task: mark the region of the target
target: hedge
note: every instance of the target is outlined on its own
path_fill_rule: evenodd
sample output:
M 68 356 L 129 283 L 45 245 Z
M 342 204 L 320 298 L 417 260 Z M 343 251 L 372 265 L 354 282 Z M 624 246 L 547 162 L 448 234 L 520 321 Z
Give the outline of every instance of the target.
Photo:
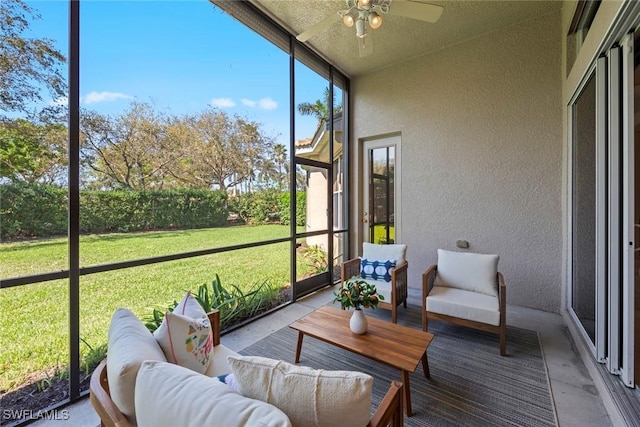
M 264 190 L 256 193 L 246 193 L 229 198 L 228 205 L 230 214 L 237 214 L 242 222 L 255 225 L 275 222 L 290 225 L 290 193 L 280 193 L 275 190 Z M 296 225 L 303 226 L 306 224 L 306 192 L 298 192 L 296 196 Z
M 215 191 L 191 189 L 148 191 L 131 190 L 95 191 L 81 190 L 80 195 L 80 228 L 82 233 L 98 233 L 142 231 L 177 228 L 200 228 L 221 226 L 226 224 L 228 214 L 227 205 L 227 194 L 223 191 Z M 0 185 L 0 241 L 6 241 L 18 238 L 58 236 L 67 234 L 67 226 L 68 198 L 66 189 L 52 186 L 18 183 Z

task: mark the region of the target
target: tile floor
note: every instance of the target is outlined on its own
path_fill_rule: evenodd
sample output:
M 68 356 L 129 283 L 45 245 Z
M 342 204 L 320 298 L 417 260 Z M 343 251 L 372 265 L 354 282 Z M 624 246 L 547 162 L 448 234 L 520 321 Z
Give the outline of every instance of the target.
M 614 404 L 608 400 L 608 396 L 602 397 L 590 373 L 593 363 L 585 365 L 580 355 L 580 348 L 574 343 L 564 318 L 559 315 L 516 306 L 508 306 L 507 324 L 523 328 L 535 330 L 539 332 L 551 383 L 551 387 L 560 426 L 596 426 L 600 427 L 625 425 L 615 410 L 610 413 L 606 409 Z M 233 350 L 238 351 L 325 304 L 331 300 L 331 290 L 326 289 L 303 299 L 244 327 L 223 336 L 222 343 Z M 96 427 L 100 420 L 87 399 L 66 408 L 70 411 L 68 421 L 49 421 L 41 420 L 31 425 L 40 427 L 85 426 Z M 416 304 L 420 301 L 409 301 Z

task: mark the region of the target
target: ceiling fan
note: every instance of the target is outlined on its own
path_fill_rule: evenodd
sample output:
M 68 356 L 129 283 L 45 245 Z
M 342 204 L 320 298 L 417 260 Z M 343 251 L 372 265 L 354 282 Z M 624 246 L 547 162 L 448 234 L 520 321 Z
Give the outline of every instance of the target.
M 444 9 L 442 6 L 405 0 L 346 0 L 347 8 L 330 15 L 298 35 L 297 40 L 305 42 L 322 30 L 341 20 L 348 27 L 355 27 L 358 40 L 360 56 L 366 56 L 372 53 L 373 47 L 371 37 L 367 37 L 367 26 L 373 30 L 378 29 L 382 24 L 382 15 L 388 14 L 433 23 L 439 19 Z

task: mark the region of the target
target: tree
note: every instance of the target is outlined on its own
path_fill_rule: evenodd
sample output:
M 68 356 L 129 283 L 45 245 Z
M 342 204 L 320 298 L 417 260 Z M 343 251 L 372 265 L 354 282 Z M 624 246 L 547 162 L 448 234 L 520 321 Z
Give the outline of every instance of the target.
M 103 187 L 111 188 L 116 187 L 134 189 L 159 189 L 164 187 L 170 164 L 179 160 L 182 155 L 181 151 L 173 149 L 167 136 L 168 118 L 155 112 L 150 104 L 133 102 L 127 112 L 115 118 L 107 117 L 95 112 L 84 112 L 81 116 L 81 149 L 85 165 L 95 172 L 97 181 Z
M 325 87 L 323 94 L 323 100 L 317 100 L 313 103 L 306 102 L 298 105 L 298 110 L 301 115 L 308 116 L 312 116 L 316 117 L 319 123 L 329 118 L 330 92 L 328 87 Z M 334 104 L 333 112 L 334 114 L 337 112 L 342 111 L 342 104 L 336 105 Z
M 283 168 L 287 159 L 287 155 L 286 148 L 283 144 L 276 144 L 274 147 L 274 160 L 277 166 L 278 172 L 277 182 L 278 186 L 278 191 L 282 191 L 282 184 L 285 177 L 285 172 L 284 174 Z
M 6 119 L 0 122 L 0 177 L 9 179 L 13 181 L 21 181 L 31 183 L 39 182 L 47 184 L 62 183 L 66 178 L 66 167 L 67 163 L 66 154 L 67 130 L 65 126 L 60 124 L 40 124 L 21 119 L 10 120 Z
M 231 117 L 224 111 L 211 109 L 203 112 L 198 115 L 185 118 L 192 128 L 191 134 L 192 138 L 188 142 L 188 149 L 185 153 L 185 157 L 179 162 L 179 168 L 172 171 L 176 178 L 192 186 L 211 188 L 215 187 L 226 190 L 246 181 L 253 180 L 261 165 L 272 154 L 273 140 L 262 134 L 259 124 L 238 116 Z
M 41 17 L 21 0 L 1 0 L 0 5 L 0 69 L 0 110 L 15 112 L 27 112 L 30 104 L 43 99 L 41 94 L 42 88 L 47 89 L 54 99 L 64 96 L 67 90 L 66 83 L 62 75 L 60 68 L 67 60 L 59 51 L 55 49 L 52 41 L 45 38 L 28 38 L 23 35 L 29 29 L 30 21 Z

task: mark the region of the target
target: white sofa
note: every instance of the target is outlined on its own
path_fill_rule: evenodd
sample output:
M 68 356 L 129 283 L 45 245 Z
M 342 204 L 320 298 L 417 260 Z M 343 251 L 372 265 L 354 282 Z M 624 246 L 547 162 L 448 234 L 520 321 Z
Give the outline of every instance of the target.
M 250 426 L 254 425 L 273 426 L 297 426 L 306 424 L 299 415 L 287 414 L 286 401 L 297 394 L 302 402 L 315 400 L 307 394 L 315 392 L 301 386 L 299 377 L 292 380 L 288 375 L 295 370 L 297 374 L 314 376 L 317 397 L 330 401 L 323 414 L 314 408 L 315 426 L 334 425 L 337 411 L 331 407 L 341 403 L 332 397 L 336 392 L 317 392 L 317 376 L 329 371 L 313 370 L 269 359 L 244 357 L 220 344 L 219 312 L 215 311 L 208 314 L 212 326 L 213 342 L 213 353 L 210 364 L 204 374 L 167 362 L 162 352 L 154 348 L 153 337 L 140 322 L 141 330 L 129 314 L 118 311 L 114 314 L 109 340 L 109 353 L 92 374 L 90 385 L 91 403 L 100 417 L 102 426 L 193 426 Z M 402 384 L 394 380 L 381 403 L 371 417 L 370 388 L 363 426 L 403 426 Z M 265 371 L 279 370 L 280 378 L 270 374 L 267 383 L 277 384 L 283 406 L 279 409 L 280 401 L 272 399 L 273 391 L 263 392 L 255 385 L 259 377 L 265 381 Z M 232 373 L 232 363 L 239 382 L 243 381 L 251 387 L 240 388 L 241 394 L 214 377 Z M 108 372 L 108 365 L 118 367 L 119 372 L 116 377 Z M 114 322 L 122 322 L 124 317 L 124 327 L 113 328 Z M 371 377 L 356 372 L 344 376 Z M 362 388 L 361 380 L 355 388 Z M 259 395 L 270 396 L 266 400 Z

